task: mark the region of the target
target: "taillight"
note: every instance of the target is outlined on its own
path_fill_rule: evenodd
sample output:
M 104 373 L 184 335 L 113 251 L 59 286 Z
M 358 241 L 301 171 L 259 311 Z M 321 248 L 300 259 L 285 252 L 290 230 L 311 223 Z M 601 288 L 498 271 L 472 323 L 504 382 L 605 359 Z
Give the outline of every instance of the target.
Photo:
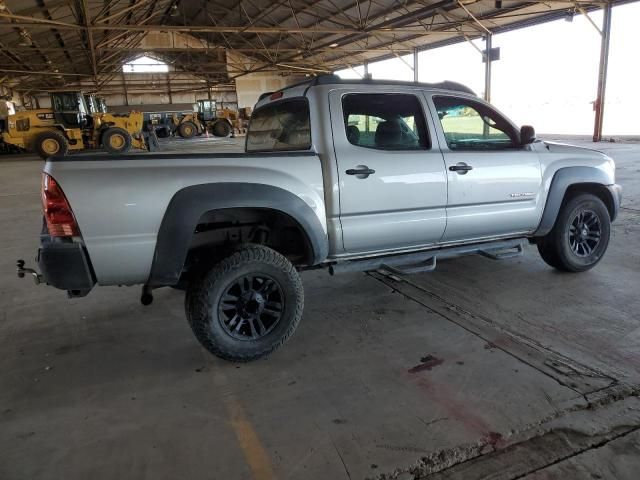
M 76 236 L 80 235 L 79 229 L 72 211 L 66 198 L 62 190 L 54 178 L 43 172 L 42 183 L 42 200 L 44 215 L 47 225 L 49 234 L 55 237 Z

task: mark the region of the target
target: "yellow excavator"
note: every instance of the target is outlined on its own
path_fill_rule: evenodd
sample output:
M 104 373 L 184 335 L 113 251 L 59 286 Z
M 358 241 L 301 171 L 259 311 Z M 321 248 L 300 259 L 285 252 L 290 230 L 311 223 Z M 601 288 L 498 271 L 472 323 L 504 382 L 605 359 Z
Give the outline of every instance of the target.
M 143 117 L 142 112 L 131 112 L 121 115 L 102 112 L 97 107 L 95 112 L 90 111 L 82 92 L 51 92 L 51 108 L 21 111 L 7 117 L 2 134 L 2 142 L 29 151 L 35 151 L 43 158 L 58 155 L 65 155 L 70 151 L 104 148 L 107 152 L 114 154 L 125 153 L 132 148 L 145 149 L 146 147 L 142 133 Z

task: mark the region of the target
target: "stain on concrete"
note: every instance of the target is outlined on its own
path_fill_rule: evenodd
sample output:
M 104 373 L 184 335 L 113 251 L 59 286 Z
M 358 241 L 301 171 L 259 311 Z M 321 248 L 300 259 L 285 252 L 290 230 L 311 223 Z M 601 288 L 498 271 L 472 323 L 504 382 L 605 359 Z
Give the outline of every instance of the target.
M 63 355 L 77 351 L 81 350 L 84 346 L 81 344 L 78 344 L 74 345 L 63 345 L 59 347 L 54 350 L 54 355 Z
M 502 443 L 503 437 L 501 433 L 491 431 L 482 437 L 481 442 L 487 445 L 496 446 Z
M 421 358 L 421 363 L 415 366 L 408 370 L 409 373 L 416 373 L 424 371 L 431 371 L 433 367 L 440 365 L 445 361 L 432 355 L 427 355 Z

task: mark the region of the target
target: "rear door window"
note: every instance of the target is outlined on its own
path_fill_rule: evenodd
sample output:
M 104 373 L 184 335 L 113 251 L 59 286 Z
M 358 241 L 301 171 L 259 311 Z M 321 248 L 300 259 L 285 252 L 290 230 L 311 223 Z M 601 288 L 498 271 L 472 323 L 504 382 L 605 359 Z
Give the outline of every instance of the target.
M 308 150 L 311 146 L 311 140 L 310 119 L 308 102 L 306 98 L 294 98 L 274 102 L 258 108 L 252 114 L 246 140 L 246 151 L 273 151 Z
M 421 150 L 430 148 L 424 116 L 419 100 L 416 96 L 409 94 L 402 94 L 386 93 L 384 94 L 348 94 L 343 99 L 343 111 L 347 140 L 352 144 L 357 146 L 382 150 Z

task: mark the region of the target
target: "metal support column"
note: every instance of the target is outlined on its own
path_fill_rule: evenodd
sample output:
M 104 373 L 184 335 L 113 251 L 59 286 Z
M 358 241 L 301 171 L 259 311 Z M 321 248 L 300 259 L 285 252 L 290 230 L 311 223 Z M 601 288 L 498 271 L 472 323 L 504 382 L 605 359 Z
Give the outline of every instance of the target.
M 368 79 L 369 77 L 369 75 L 368 62 L 364 62 L 364 79 Z
M 126 80 L 126 76 L 124 72 L 124 70 L 122 73 L 123 89 L 125 100 L 125 105 L 128 106 L 129 106 L 129 101 L 127 87 Z
M 492 49 L 492 33 L 487 33 L 485 37 L 485 58 L 485 80 L 484 99 L 489 103 L 491 99 L 491 81 Z
M 414 47 L 413 54 L 413 71 L 414 81 L 417 82 L 419 81 L 418 60 L 418 49 Z
M 597 96 L 594 103 L 595 117 L 593 139 L 594 143 L 602 140 L 602 133 L 604 109 L 607 76 L 611 23 L 611 19 L 612 7 L 611 3 L 607 3 L 604 9 L 603 23 L 601 35 L 601 43 L 600 58 L 598 78 Z

